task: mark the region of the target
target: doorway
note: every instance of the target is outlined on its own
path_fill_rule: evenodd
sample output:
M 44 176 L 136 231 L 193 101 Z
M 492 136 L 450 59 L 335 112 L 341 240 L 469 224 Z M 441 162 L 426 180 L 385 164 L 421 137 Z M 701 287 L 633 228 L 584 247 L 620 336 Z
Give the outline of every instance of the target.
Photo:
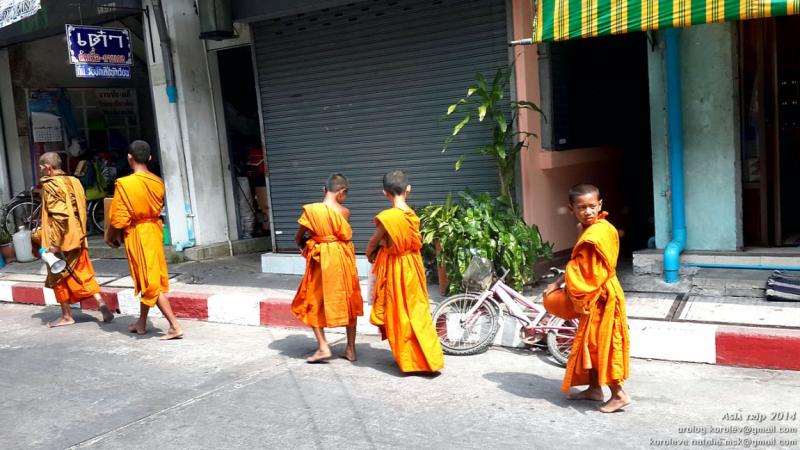
M 252 57 L 252 49 L 250 45 L 221 50 L 217 52 L 222 97 L 233 183 L 233 191 L 237 206 L 237 217 L 239 237 L 244 239 L 269 235 L 270 229 L 268 207 L 268 191 L 266 181 L 266 160 L 261 138 L 257 94 Z
M 800 102 L 800 61 L 797 57 L 800 52 L 800 16 L 746 21 L 740 24 L 741 119 L 743 229 L 745 246 L 794 247 L 800 246 L 800 216 L 794 195 L 800 192 Z

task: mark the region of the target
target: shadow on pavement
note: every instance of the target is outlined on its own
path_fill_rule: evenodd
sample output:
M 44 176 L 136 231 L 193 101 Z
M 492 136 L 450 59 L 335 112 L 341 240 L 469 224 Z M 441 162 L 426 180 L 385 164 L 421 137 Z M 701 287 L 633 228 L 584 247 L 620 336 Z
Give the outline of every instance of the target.
M 524 398 L 545 400 L 557 407 L 573 409 L 578 412 L 584 413 L 589 412 L 595 412 L 599 402 L 581 401 L 574 401 L 567 399 L 560 389 L 562 381 L 545 378 L 535 374 L 518 372 L 494 372 L 485 374 L 484 378 L 492 382 L 497 383 L 499 388 L 507 392 Z

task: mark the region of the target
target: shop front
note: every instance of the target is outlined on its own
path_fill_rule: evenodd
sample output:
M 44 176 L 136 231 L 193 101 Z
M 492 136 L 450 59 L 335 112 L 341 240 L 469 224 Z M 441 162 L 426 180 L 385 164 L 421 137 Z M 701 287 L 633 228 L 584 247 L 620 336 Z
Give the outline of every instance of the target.
M 146 52 L 143 37 L 144 30 L 141 11 L 132 2 L 127 6 L 87 1 L 74 8 L 63 8 L 61 2 L 45 2 L 36 14 L 0 30 L 0 75 L 5 143 L 10 179 L 5 196 L 32 195 L 35 200 L 39 174 L 37 160 L 45 152 L 56 152 L 61 155 L 65 171 L 79 178 L 87 192 L 89 220 L 87 224 L 90 232 L 101 232 L 103 225 L 102 198 L 112 195 L 115 178 L 129 174 L 126 147 L 133 140 L 144 139 L 153 145 L 155 157 L 150 169 L 160 173 Z

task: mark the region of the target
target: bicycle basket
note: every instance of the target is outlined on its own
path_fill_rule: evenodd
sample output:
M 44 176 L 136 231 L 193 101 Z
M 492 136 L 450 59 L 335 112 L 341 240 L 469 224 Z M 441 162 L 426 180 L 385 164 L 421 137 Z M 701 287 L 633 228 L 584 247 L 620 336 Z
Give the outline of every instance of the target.
M 474 256 L 471 261 L 467 269 L 463 274 L 462 283 L 467 290 L 483 290 L 488 288 L 492 280 L 493 270 L 492 262 L 488 259 L 480 256 Z

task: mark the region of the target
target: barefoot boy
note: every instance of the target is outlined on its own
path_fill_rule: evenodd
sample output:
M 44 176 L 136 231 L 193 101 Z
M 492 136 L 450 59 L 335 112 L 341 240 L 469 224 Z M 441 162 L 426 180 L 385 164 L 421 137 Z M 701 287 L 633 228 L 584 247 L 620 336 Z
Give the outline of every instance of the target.
M 168 290 L 168 275 L 163 246 L 163 230 L 160 215 L 164 202 L 165 187 L 161 179 L 149 171 L 147 164 L 151 159 L 150 146 L 145 141 L 138 140 L 131 143 L 128 150 L 128 162 L 134 174 L 116 180 L 114 197 L 109 210 L 110 227 L 124 231 L 124 242 L 136 294 L 140 294 L 140 317 L 136 323 L 130 325 L 129 331 L 142 335 L 146 333 L 147 316 L 150 308 L 157 305 L 171 327 L 161 339 L 166 340 L 182 338 L 183 331 L 174 314 L 166 294 Z M 107 242 L 114 247 L 118 247 L 120 242 Z
M 324 333 L 324 327 L 347 327 L 347 347 L 342 357 L 352 362 L 356 360 L 355 339 L 357 317 L 364 314 L 352 239 L 352 231 L 348 221 L 350 217 L 350 211 L 342 205 L 348 195 L 348 181 L 342 174 L 334 174 L 327 180 L 323 202 L 304 205 L 295 240 L 307 262 L 305 272 L 292 304 L 292 312 L 301 321 L 312 328 L 319 345 L 318 350 L 306 360 L 311 364 L 329 359 L 332 355 Z
M 604 219 L 608 214 L 602 211 L 602 201 L 598 187 L 582 183 L 573 187 L 569 193 L 570 209 L 580 223 L 578 227 L 580 236 L 574 248 L 564 276 L 548 287 L 547 292 L 555 289 L 566 280 L 566 290 L 575 310 L 581 314 L 578 327 L 561 389 L 573 400 L 585 400 L 604 401 L 604 396 L 601 385 L 608 385 L 611 391 L 611 398 L 600 406 L 599 410 L 607 413 L 619 410 L 630 404 L 631 399 L 623 389 L 623 381 L 629 377 L 629 339 L 624 294 L 615 273 L 619 249 L 619 238 L 616 228 Z M 589 385 L 586 390 L 570 394 L 571 386 Z
M 50 328 L 75 324 L 69 303 L 75 303 L 92 296 L 98 303 L 104 322 L 110 322 L 114 316 L 99 294 L 100 290 L 88 252 L 86 237 L 86 202 L 84 190 L 78 179 L 66 175 L 62 170 L 62 161 L 58 153 L 48 152 L 40 156 L 39 165 L 42 187 L 42 228 L 34 232 L 32 238 L 34 245 L 61 257 L 67 262 L 67 269 L 57 275 L 48 270 L 45 286 L 54 290 L 55 296 L 61 307 L 62 316 L 59 320 L 47 323 Z
M 370 319 L 371 323 L 379 327 L 383 336 L 388 339 L 392 352 L 402 372 L 438 372 L 444 367 L 443 354 L 436 331 L 432 322 L 425 273 L 420 253 L 422 238 L 419 230 L 420 220 L 405 201 L 412 189 L 405 174 L 400 171 L 393 171 L 386 174 L 383 179 L 384 196 L 389 200 L 393 207 L 382 212 L 375 218 L 376 229 L 368 244 L 366 251 L 369 261 L 374 264 L 375 284 L 374 302 Z

